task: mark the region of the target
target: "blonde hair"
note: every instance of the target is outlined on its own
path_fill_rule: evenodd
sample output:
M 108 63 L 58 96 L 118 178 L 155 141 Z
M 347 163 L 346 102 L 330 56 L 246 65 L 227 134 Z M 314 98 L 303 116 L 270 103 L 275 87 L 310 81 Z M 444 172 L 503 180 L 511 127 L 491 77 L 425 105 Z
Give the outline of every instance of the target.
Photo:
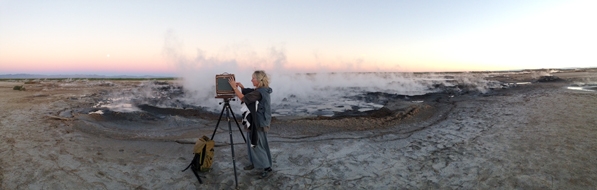
M 253 73 L 253 76 L 258 82 L 257 88 L 265 87 L 269 87 L 269 78 L 265 72 L 266 71 L 260 70 L 258 70 Z

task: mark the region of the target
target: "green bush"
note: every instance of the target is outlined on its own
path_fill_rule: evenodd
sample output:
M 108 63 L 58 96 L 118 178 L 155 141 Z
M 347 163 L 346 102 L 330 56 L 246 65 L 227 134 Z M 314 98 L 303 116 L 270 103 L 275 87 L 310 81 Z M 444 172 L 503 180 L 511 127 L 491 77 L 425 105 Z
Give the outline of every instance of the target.
M 13 90 L 15 90 L 25 91 L 26 90 L 22 85 L 20 86 L 15 86 L 14 85 Z

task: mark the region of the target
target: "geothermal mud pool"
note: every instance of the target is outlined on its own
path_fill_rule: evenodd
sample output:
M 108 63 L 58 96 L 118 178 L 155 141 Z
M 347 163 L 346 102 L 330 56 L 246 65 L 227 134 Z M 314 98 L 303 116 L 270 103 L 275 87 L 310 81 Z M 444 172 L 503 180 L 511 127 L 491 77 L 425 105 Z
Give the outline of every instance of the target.
M 351 127 L 343 127 L 348 130 L 357 129 L 361 130 L 379 128 L 395 124 L 405 117 L 413 116 L 417 112 L 426 108 L 444 106 L 438 103 L 461 95 L 478 96 L 492 94 L 492 89 L 504 89 L 517 85 L 515 84 L 483 80 L 484 83 L 456 80 L 454 76 L 447 75 L 443 76 L 435 74 L 431 76 L 422 74 L 418 78 L 411 81 L 419 91 L 408 90 L 406 94 L 388 93 L 400 91 L 388 90 L 372 92 L 366 90 L 378 89 L 365 86 L 335 87 L 320 88 L 315 86 L 310 90 L 317 91 L 320 98 L 299 98 L 295 94 L 286 92 L 280 93 L 283 97 L 281 101 L 272 104 L 273 116 L 279 120 L 274 120 L 274 125 L 294 126 L 305 130 L 311 127 L 301 125 L 320 126 L 317 128 L 330 128 L 322 131 L 337 130 L 342 130 L 337 127 L 332 127 L 327 125 L 345 125 L 346 119 L 351 118 L 358 121 L 353 122 Z M 91 98 L 85 104 L 94 106 L 84 106 L 77 109 L 63 110 L 60 115 L 75 115 L 81 130 L 106 135 L 113 138 L 134 139 L 178 139 L 186 137 L 190 137 L 188 131 L 199 126 L 209 127 L 210 122 L 218 118 L 222 108 L 222 103 L 215 106 L 202 102 L 193 101 L 194 96 L 187 91 L 175 81 L 147 81 L 130 86 L 126 84 L 102 83 L 110 87 Z M 236 118 L 240 118 L 238 101 L 230 101 Z M 381 74 L 373 74 L 373 76 L 381 75 L 386 78 L 387 73 Z M 314 94 L 303 94 L 304 97 L 312 97 Z M 394 83 L 389 79 L 385 79 L 388 84 Z M 209 101 L 223 101 L 215 98 Z
M 257 171 L 240 170 L 248 162 L 240 133 L 233 122 L 231 126 L 235 148 L 239 189 L 344 189 L 349 188 L 394 189 L 589 189 L 597 186 L 597 145 L 596 139 L 597 70 L 567 70 L 562 71 L 533 71 L 472 74 L 384 74 L 332 75 L 337 79 L 357 78 L 349 84 L 308 84 L 309 78 L 299 75 L 292 79 L 303 83 L 300 91 L 273 86 L 277 104 L 273 105 L 276 114 L 268 137 L 274 161 L 274 174 L 267 179 L 259 180 L 254 175 Z M 215 126 L 222 107 L 208 89 L 191 89 L 179 81 L 103 81 L 69 80 L 65 81 L 40 80 L 25 85 L 26 91 L 11 90 L 14 85 L 22 85 L 24 81 L 0 82 L 2 96 L 0 103 L 5 112 L 0 113 L 0 172 L 1 189 L 197 189 L 232 189 L 235 185 L 231 154 L 228 124 L 223 121 L 216 131 Z M 210 173 L 200 173 L 205 184 L 199 184 L 190 171 L 180 172 L 191 160 L 193 143 L 202 135 L 211 136 L 215 129 L 216 160 Z M 317 81 L 329 76 L 307 75 Z M 233 111 L 237 112 L 238 101 L 232 101 Z M 307 88 L 315 92 L 306 93 Z

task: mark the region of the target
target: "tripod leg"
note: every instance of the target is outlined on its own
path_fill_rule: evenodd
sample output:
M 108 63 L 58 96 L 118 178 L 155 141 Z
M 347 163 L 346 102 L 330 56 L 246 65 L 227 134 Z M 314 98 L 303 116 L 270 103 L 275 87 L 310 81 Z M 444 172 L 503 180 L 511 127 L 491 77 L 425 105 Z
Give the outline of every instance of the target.
M 202 180 L 201 180 L 199 175 L 198 175 L 197 171 L 196 171 L 192 169 L 191 169 L 194 175 L 195 175 L 198 180 L 200 184 L 202 184 Z
M 243 132 L 236 118 L 234 113 L 230 107 L 229 106 L 230 111 L 232 114 L 232 116 L 242 136 L 245 143 L 247 142 Z
M 227 103 L 224 107 L 226 108 L 227 106 L 227 110 L 226 115 L 228 123 L 229 129 L 230 142 L 232 155 L 233 164 L 235 177 L 235 182 L 236 188 L 238 188 L 238 184 L 236 167 L 235 160 L 234 146 L 231 126 L 230 117 L 229 115 L 231 111 L 230 105 L 228 104 Z M 241 133 L 242 135 L 242 130 Z
M 213 140 L 218 127 L 224 112 L 227 106 L 226 107 L 226 103 L 223 107 L 223 108 L 220 115 L 215 128 L 211 137 L 212 141 Z

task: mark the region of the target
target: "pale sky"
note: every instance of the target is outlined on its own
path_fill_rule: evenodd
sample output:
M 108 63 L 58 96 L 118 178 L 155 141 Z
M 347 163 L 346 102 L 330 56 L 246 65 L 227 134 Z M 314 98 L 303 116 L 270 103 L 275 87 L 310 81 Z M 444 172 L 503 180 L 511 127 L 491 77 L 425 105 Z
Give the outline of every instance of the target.
M 282 69 L 299 72 L 326 71 L 371 71 L 394 72 L 511 70 L 545 68 L 597 67 L 597 1 L 536 1 L 516 0 L 482 1 L 478 0 L 462 1 L 458 0 L 414 1 L 393 0 L 389 1 L 144 1 L 56 1 L 0 0 L 0 74 L 30 73 L 35 74 L 99 74 L 116 75 L 171 74 L 179 72 L 181 63 L 193 65 L 197 68 L 218 65 L 255 69 Z

